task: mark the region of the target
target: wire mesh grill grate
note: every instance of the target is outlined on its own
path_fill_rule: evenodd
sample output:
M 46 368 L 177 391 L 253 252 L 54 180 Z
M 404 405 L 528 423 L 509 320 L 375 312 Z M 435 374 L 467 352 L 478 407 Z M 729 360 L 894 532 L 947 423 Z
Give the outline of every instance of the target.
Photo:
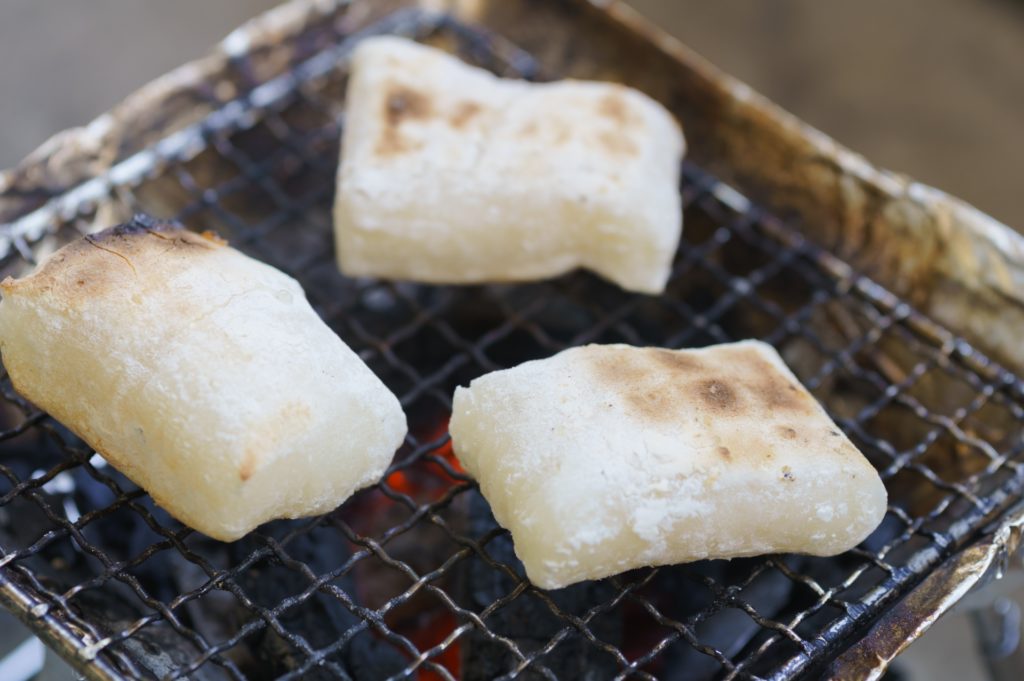
M 324 22 L 327 40 L 276 79 L 259 81 L 236 59 L 248 92 L 196 127 L 194 139 L 164 153 L 143 176 L 110 183 L 104 198 L 73 206 L 40 240 L 21 239 L 3 264 L 5 273 L 22 274 L 34 260 L 110 216 L 142 210 L 222 233 L 238 248 L 298 278 L 318 312 L 398 395 L 409 416 L 411 432 L 383 481 L 322 518 L 272 523 L 231 546 L 213 542 L 178 524 L 60 425 L 15 394 L 5 374 L 0 385 L 0 585 L 4 598 L 95 678 L 582 678 L 788 678 L 809 673 L 848 644 L 856 631 L 992 519 L 1022 487 L 1020 423 L 1024 422 L 1020 383 L 871 283 L 696 167 L 685 165 L 682 190 L 687 227 L 667 293 L 657 298 L 628 294 L 583 272 L 536 284 L 448 288 L 343 278 L 333 262 L 330 213 L 349 39 Z M 523 579 L 506 532 L 497 527 L 478 491 L 451 456 L 446 434 L 452 389 L 480 374 L 589 342 L 694 347 L 755 336 L 774 343 L 798 375 L 880 470 L 891 496 L 883 525 L 860 547 L 836 558 L 777 556 L 644 570 L 555 592 L 536 590 Z M 403 13 L 380 29 L 443 42 L 469 60 L 507 75 L 536 73 L 529 56 L 448 20 Z

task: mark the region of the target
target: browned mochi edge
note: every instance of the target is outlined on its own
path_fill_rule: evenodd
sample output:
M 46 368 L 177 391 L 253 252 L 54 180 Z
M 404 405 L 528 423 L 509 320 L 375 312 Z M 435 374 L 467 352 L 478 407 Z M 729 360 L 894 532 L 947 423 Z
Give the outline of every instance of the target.
M 45 259 L 33 273 L 18 279 L 7 277 L 0 283 L 0 288 L 4 293 L 33 294 L 48 292 L 64 298 L 72 307 L 76 301 L 105 294 L 124 283 L 127 275 L 136 278 L 142 271 L 154 266 L 167 267 L 178 259 L 215 251 L 226 246 L 227 242 L 212 232 L 197 233 L 189 231 L 178 222 L 158 220 L 142 214 L 133 217 L 131 221 L 88 235 L 64 246 Z
M 628 416 L 645 423 L 661 424 L 685 417 L 690 409 L 718 430 L 723 424 L 743 419 L 758 421 L 770 417 L 778 437 L 807 444 L 820 442 L 823 449 L 844 457 L 863 458 L 859 451 L 836 427 L 832 420 L 809 391 L 768 359 L 755 346 L 736 346 L 716 347 L 712 350 L 671 350 L 656 348 L 594 346 L 587 361 L 596 379 L 611 393 L 621 397 Z M 741 430 L 729 433 L 726 425 L 715 451 L 726 463 L 751 456 L 772 459 L 771 448 L 765 447 L 759 435 L 744 436 Z
M 380 157 L 388 157 L 418 150 L 422 145 L 411 141 L 400 131 L 406 121 L 444 118 L 453 129 L 462 129 L 485 110 L 486 105 L 471 99 L 442 98 L 408 85 L 392 81 L 385 84 L 381 112 L 382 127 L 374 149 L 375 154 Z M 626 98 L 627 87 L 612 83 L 603 83 L 609 90 L 596 104 L 596 112 L 610 123 L 610 127 L 598 134 L 597 142 L 612 156 L 633 156 L 639 153 L 638 145 L 623 131 L 643 124 L 642 117 L 638 116 Z M 538 121 L 532 121 L 519 132 L 522 137 L 529 137 L 538 131 Z M 566 129 L 556 136 L 556 146 L 571 137 L 571 131 Z M 565 121 L 556 120 L 541 124 L 564 128 Z M 544 96 L 534 90 L 523 96 Z M 462 64 L 462 68 L 475 68 Z

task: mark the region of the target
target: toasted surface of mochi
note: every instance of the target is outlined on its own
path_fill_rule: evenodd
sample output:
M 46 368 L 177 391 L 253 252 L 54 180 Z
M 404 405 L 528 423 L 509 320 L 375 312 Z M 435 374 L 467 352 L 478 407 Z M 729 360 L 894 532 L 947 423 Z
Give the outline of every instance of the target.
M 500 78 L 464 63 L 442 51 L 397 37 L 374 37 L 361 42 L 353 54 L 335 208 L 336 245 L 343 273 L 439 283 L 469 283 L 530 280 L 555 276 L 578 267 L 587 268 L 629 290 L 656 293 L 664 289 L 681 233 L 682 220 L 678 181 L 685 144 L 678 124 L 660 104 L 635 90 L 618 84 L 576 81 L 537 84 Z
M 234 540 L 268 519 L 316 514 L 333 509 L 358 489 L 379 479 L 406 433 L 405 417 L 396 398 L 356 355 L 317 317 L 296 280 L 225 245 L 221 240 L 139 218 L 129 224 L 88 236 L 57 251 L 28 277 L 0 282 L 0 352 L 16 390 L 74 431 L 110 463 L 150 493 L 156 502 L 186 524 L 220 540 Z
M 550 358 L 487 374 L 456 390 L 450 428 L 455 453 L 467 471 L 476 478 L 499 523 L 511 531 L 515 549 L 533 583 L 548 589 L 645 566 L 781 552 L 833 555 L 854 547 L 876 528 L 885 513 L 887 493 L 876 471 L 793 375 L 772 347 L 754 340 L 689 351 L 598 344 L 570 349 Z

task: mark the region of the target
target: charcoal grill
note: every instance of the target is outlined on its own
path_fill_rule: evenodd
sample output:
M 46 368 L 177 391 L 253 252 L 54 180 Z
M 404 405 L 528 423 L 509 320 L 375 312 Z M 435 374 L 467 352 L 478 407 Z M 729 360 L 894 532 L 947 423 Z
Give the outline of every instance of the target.
M 143 211 L 221 233 L 236 247 L 297 277 L 317 311 L 400 397 L 412 430 L 383 481 L 325 517 L 269 524 L 234 545 L 219 544 L 179 525 L 55 421 L 0 384 L 0 600 L 88 678 L 597 679 L 877 677 L 895 655 L 1017 546 L 1023 473 L 1024 384 L 1019 380 L 1023 246 L 1013 233 L 951 197 L 873 168 L 652 30 L 618 4 L 581 2 L 315 2 L 297 0 L 229 35 L 216 53 L 152 84 L 88 127 L 60 135 L 0 180 L 2 273 L 20 276 L 60 244 Z M 453 388 L 480 374 L 591 341 L 691 348 L 748 337 L 771 341 L 881 473 L 891 496 L 886 520 L 861 546 L 833 559 L 779 556 L 643 570 L 551 593 L 532 588 L 482 497 L 451 456 L 445 428 Z M 628 294 L 584 272 L 534 284 L 450 288 L 341 277 L 333 263 L 330 212 L 349 52 L 360 36 L 392 32 L 440 46 L 497 73 L 540 80 L 569 75 L 628 81 L 662 100 L 682 118 L 692 151 L 682 171 L 686 229 L 668 288 L 659 298 Z

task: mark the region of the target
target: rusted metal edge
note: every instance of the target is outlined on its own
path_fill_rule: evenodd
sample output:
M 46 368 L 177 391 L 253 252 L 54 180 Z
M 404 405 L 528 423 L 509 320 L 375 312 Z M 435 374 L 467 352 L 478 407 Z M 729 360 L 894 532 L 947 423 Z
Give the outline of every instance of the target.
M 1024 533 L 1024 504 L 1020 504 L 1005 515 L 997 526 L 976 542 L 951 557 L 941 564 L 903 599 L 891 607 L 867 632 L 858 642 L 837 657 L 828 668 L 824 676 L 837 681 L 859 681 L 880 679 L 891 661 L 924 633 L 965 595 L 972 589 L 999 575 L 1005 562 L 1020 549 L 1022 533 Z
M 8 578 L 4 571 L 0 569 L 0 606 L 12 613 L 36 636 L 57 653 L 79 673 L 91 681 L 119 681 L 126 677 L 99 650 L 91 647 L 98 642 L 89 640 L 84 634 L 75 632 L 61 619 L 53 615 L 49 605 L 39 600 Z

